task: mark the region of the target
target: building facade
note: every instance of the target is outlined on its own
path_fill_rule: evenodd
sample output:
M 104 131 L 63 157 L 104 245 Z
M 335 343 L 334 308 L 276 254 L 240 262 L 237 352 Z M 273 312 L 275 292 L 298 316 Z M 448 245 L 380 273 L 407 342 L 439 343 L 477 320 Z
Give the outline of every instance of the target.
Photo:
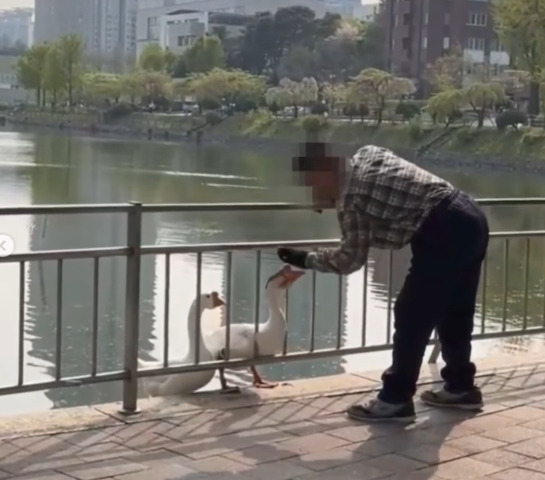
M 34 10 L 31 8 L 17 8 L 8 10 L 0 11 L 0 48 L 28 47 L 32 45 L 33 41 L 33 16 Z
M 179 0 L 139 0 L 136 31 L 137 37 L 137 57 L 149 43 L 157 43 L 174 50 L 183 50 L 188 44 L 178 45 L 178 37 L 182 37 L 181 42 L 186 42 L 183 38 L 213 32 L 213 28 L 221 28 L 233 35 L 243 31 L 240 24 L 245 23 L 245 17 L 252 16 L 259 12 L 270 12 L 274 13 L 279 9 L 298 5 L 305 6 L 313 10 L 318 18 L 324 17 L 326 10 L 325 0 Z M 181 19 L 181 23 L 175 23 L 174 17 Z M 195 19 L 189 21 L 190 17 Z
M 35 43 L 54 42 L 63 35 L 72 34 L 80 35 L 85 42 L 86 53 L 96 55 L 107 55 L 117 54 L 127 56 L 134 56 L 136 52 L 136 26 L 137 0 L 35 0 Z
M 509 56 L 498 40 L 494 27 L 490 0 L 386 0 L 384 4 L 383 19 L 385 23 L 386 53 L 389 70 L 397 75 L 407 77 L 419 82 L 423 79 L 427 66 L 456 47 L 461 49 L 468 66 L 466 73 L 470 74 L 472 70 L 484 67 L 493 74 L 499 73 L 509 66 L 510 61 Z

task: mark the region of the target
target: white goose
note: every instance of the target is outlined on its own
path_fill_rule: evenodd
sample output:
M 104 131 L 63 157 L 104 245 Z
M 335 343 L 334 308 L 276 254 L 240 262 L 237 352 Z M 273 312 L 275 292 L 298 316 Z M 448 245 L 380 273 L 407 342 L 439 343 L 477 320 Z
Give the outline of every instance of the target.
M 260 357 L 276 355 L 282 352 L 287 326 L 284 312 L 286 291 L 297 279 L 304 275 L 303 271 L 294 270 L 287 264 L 278 272 L 269 278 L 266 287 L 266 298 L 269 309 L 269 317 L 256 334 L 254 324 L 231 324 L 230 328 L 229 349 L 229 359 L 245 359 L 254 358 L 254 354 Z M 211 351 L 218 352 L 217 359 L 226 359 L 226 326 L 222 326 L 205 338 Z M 250 369 L 253 375 L 253 386 L 260 388 L 275 388 L 278 384 L 265 382 L 261 377 L 253 365 Z M 223 369 L 219 369 L 222 392 L 226 393 L 239 392 L 238 387 L 228 387 L 225 378 Z
M 153 377 L 147 377 L 143 379 L 143 386 L 151 397 L 159 396 L 178 395 L 192 393 L 208 384 L 214 375 L 214 370 L 201 371 L 182 373 Z M 197 315 L 197 311 L 198 297 L 193 301 L 188 315 L 187 324 L 187 332 L 189 344 L 189 350 L 184 359 L 175 361 L 174 364 L 179 365 L 194 363 L 195 355 L 195 338 Z M 198 314 L 199 322 L 202 317 L 202 313 L 207 309 L 213 309 L 226 305 L 217 292 L 213 292 L 209 294 L 202 294 L 200 297 L 200 311 Z M 218 356 L 209 350 L 203 340 L 203 331 L 201 327 L 201 335 L 199 341 L 199 356 L 200 362 L 212 361 Z M 152 368 L 162 366 L 163 363 L 149 362 L 138 360 L 139 368 Z

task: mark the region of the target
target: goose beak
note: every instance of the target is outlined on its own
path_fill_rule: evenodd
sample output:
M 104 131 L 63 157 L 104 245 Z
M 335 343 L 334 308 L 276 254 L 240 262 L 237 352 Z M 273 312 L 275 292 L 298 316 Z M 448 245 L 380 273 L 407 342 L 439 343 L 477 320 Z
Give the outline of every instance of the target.
M 305 274 L 305 272 L 300 270 L 294 270 L 291 269 L 287 272 L 285 272 L 285 277 L 288 285 L 292 285 L 294 283 Z
M 217 292 L 213 292 L 212 295 L 212 299 L 214 308 L 220 307 L 226 305 L 225 301 L 220 297 L 219 296 Z

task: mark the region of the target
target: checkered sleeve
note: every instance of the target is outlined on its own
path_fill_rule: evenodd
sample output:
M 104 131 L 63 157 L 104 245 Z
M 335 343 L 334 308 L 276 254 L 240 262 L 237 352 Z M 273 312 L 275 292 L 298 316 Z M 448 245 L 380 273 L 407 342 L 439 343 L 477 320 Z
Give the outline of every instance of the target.
M 365 219 L 354 205 L 353 199 L 349 198 L 345 198 L 343 209 L 339 212 L 338 216 L 342 234 L 340 244 L 337 248 L 321 249 L 307 254 L 306 265 L 309 268 L 328 273 L 345 274 L 349 274 L 358 270 L 364 265 L 367 260 L 370 243 L 370 230 Z

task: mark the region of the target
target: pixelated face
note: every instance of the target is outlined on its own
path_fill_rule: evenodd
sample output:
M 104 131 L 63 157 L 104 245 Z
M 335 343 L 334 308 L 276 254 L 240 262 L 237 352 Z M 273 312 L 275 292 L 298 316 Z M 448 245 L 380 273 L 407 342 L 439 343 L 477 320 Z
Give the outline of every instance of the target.
M 327 204 L 335 201 L 339 195 L 339 187 L 343 170 L 344 162 L 343 158 L 328 155 L 328 148 L 327 144 L 310 144 L 306 143 L 304 154 L 293 159 L 293 171 L 298 174 L 301 185 L 311 188 L 313 204 Z

